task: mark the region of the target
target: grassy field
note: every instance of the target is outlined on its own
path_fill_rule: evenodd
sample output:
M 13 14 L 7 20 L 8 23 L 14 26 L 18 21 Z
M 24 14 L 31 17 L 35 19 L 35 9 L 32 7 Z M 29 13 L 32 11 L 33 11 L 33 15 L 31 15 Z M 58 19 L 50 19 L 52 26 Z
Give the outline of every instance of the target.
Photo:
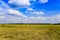
M 60 25 L 27 25 L 29 24 L 25 25 L 26 24 L 22 25 L 10 24 L 0 24 L 0 40 L 60 40 Z

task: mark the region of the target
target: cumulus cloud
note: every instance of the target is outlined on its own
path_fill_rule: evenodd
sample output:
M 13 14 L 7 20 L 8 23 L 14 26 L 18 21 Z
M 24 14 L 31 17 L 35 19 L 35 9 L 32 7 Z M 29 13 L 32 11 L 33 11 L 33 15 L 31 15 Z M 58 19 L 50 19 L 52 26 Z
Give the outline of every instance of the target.
M 34 12 L 31 14 L 37 14 L 40 15 L 38 14 L 42 15 L 45 13 L 43 12 Z
M 54 23 L 60 23 L 60 14 L 58 14 L 53 16 L 52 16 L 48 18 L 48 19 Z
M 33 11 L 33 8 L 27 8 L 28 11 Z
M 5 16 L 0 15 L 0 19 L 6 18 L 5 17 Z
M 42 11 L 34 11 L 34 9 L 32 8 L 27 8 L 26 14 L 27 13 L 39 15 L 43 15 L 46 14 Z
M 49 1 L 47 0 L 39 0 L 40 3 L 47 3 Z
M 13 4 L 19 6 L 24 6 L 22 7 L 26 6 L 30 6 L 30 1 L 28 0 L 11 0 L 7 1 L 11 4 Z
M 17 10 L 11 9 L 9 9 L 8 12 L 9 14 L 13 14 L 21 17 L 28 17 L 24 15 L 24 14 Z
M 40 12 L 31 10 L 27 10 L 29 11 L 26 11 L 26 13 L 37 15 L 44 15 L 45 13 L 41 11 Z
M 37 1 L 35 0 L 29 0 L 32 1 Z
M 7 8 L 7 9 L 10 8 L 6 3 L 0 0 L 0 4 L 1 2 L 0 7 Z

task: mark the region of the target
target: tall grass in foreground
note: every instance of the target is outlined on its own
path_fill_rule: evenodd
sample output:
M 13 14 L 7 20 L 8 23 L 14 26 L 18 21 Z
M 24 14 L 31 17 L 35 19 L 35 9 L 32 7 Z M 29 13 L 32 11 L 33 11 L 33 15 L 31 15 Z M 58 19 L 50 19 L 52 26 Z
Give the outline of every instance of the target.
M 60 40 L 60 25 L 16 25 L 12 24 L 14 25 L 4 24 L 6 25 L 0 25 L 0 40 Z

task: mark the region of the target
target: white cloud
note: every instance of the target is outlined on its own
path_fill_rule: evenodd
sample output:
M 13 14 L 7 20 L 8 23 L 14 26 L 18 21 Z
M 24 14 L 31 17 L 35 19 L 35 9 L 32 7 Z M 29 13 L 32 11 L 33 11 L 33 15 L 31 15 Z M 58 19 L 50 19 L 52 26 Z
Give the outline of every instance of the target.
M 31 14 L 38 14 L 39 16 L 39 14 L 43 15 L 45 13 L 43 12 L 34 12 Z
M 42 11 L 34 11 L 34 9 L 32 8 L 27 8 L 26 14 L 27 13 L 39 15 L 43 15 L 46 14 Z
M 40 3 L 47 3 L 49 1 L 47 0 L 39 0 Z
M 35 0 L 29 0 L 32 1 L 37 1 Z
M 13 4 L 19 6 L 24 6 L 22 7 L 26 6 L 30 6 L 30 4 L 29 0 L 11 0 L 7 1 L 11 4 Z
M 24 14 L 17 10 L 11 9 L 9 9 L 8 12 L 10 14 L 19 15 L 17 16 L 24 17 L 28 17 L 24 15 Z
M 37 20 L 46 20 L 46 17 L 44 16 L 39 16 L 35 17 Z
M 33 8 L 27 8 L 27 11 L 33 11 Z
M 0 7 L 7 8 L 7 9 L 10 8 L 5 2 L 1 1 L 0 0 L 1 5 L 0 3 Z
M 1 15 L 0 14 L 0 19 L 4 19 L 6 17 Z

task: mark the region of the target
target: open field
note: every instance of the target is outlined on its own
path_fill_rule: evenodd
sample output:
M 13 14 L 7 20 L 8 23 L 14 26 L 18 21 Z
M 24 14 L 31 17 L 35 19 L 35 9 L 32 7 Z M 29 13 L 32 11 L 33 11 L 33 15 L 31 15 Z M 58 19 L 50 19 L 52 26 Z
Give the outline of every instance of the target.
M 60 25 L 31 25 L 33 24 L 30 25 L 26 24 L 28 25 L 23 24 L 25 25 L 21 25 L 11 24 L 0 24 L 0 40 L 60 40 Z

